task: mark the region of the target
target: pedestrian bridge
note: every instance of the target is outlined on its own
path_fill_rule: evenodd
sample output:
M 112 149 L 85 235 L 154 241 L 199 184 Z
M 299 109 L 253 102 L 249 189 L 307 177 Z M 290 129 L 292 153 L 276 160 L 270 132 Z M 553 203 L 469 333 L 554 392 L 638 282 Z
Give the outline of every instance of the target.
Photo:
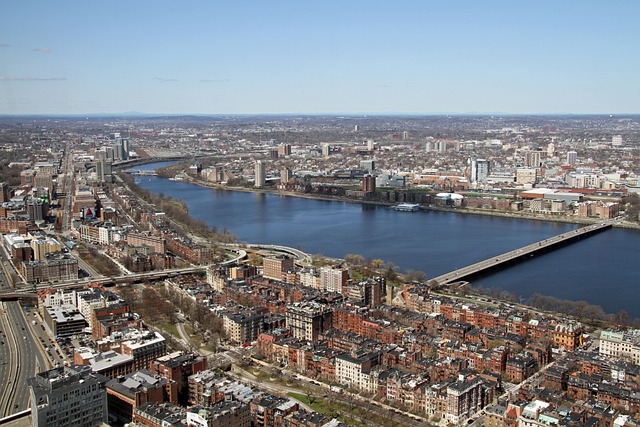
M 430 279 L 429 283 L 433 284 L 444 285 L 460 281 L 465 281 L 484 274 L 506 268 L 514 264 L 525 261 L 536 255 L 552 251 L 600 232 L 610 229 L 613 225 L 613 221 L 609 221 L 583 227 L 516 249 L 483 261 L 478 262 Z

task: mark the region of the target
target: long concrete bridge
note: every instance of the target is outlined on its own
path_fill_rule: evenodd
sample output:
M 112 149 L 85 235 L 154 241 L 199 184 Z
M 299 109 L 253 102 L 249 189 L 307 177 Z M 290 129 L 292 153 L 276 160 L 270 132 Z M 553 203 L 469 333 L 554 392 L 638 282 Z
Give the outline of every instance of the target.
M 128 171 L 128 173 L 132 175 L 143 176 L 157 176 L 157 172 L 154 170 L 137 170 L 133 171 Z
M 428 283 L 436 283 L 440 285 L 444 285 L 459 281 L 465 281 L 484 274 L 506 268 L 511 265 L 524 261 L 538 254 L 549 252 L 608 229 L 612 228 L 613 222 L 609 221 L 583 227 L 545 239 L 505 253 L 452 271 L 448 273 L 430 279 Z
M 0 292 L 0 300 L 12 300 L 27 297 L 34 297 L 36 291 L 44 289 L 65 289 L 82 288 L 87 285 L 91 284 L 114 285 L 129 283 L 140 282 L 147 280 L 156 280 L 169 278 L 184 274 L 202 273 L 206 271 L 207 266 L 191 267 L 150 272 L 126 274 L 118 276 L 104 277 L 89 277 L 76 280 L 64 281 L 53 283 L 49 282 L 34 284 L 29 284 L 13 289 Z

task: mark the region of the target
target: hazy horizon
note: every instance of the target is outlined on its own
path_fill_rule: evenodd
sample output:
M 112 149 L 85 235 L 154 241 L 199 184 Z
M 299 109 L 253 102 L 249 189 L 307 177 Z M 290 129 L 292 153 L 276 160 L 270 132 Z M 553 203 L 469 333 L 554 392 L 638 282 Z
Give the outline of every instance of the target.
M 636 76 L 640 63 L 636 52 L 640 29 L 635 22 L 640 10 L 639 1 L 517 2 L 503 0 L 444 2 L 410 0 L 402 1 L 295 2 L 290 0 L 258 1 L 124 2 L 93 3 L 73 0 L 62 2 L 0 2 L 0 115 L 118 115 L 140 111 L 145 115 L 628 115 L 640 114 L 640 82 Z

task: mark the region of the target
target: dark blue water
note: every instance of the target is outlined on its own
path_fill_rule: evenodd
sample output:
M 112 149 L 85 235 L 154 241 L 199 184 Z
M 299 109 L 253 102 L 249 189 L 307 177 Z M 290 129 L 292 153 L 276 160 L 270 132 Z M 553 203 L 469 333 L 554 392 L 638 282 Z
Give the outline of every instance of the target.
M 452 270 L 573 229 L 577 225 L 484 216 L 437 212 L 402 213 L 383 207 L 261 194 L 210 189 L 192 184 L 155 177 L 138 177 L 135 182 L 153 193 L 162 193 L 185 201 L 192 216 L 220 229 L 226 228 L 244 242 L 278 244 L 298 248 L 309 253 L 341 258 L 350 253 L 360 254 L 367 258 L 391 261 L 403 270 L 420 270 L 433 277 Z M 583 300 L 600 305 L 609 313 L 624 309 L 633 317 L 640 317 L 640 272 L 634 264 L 638 258 L 640 243 L 640 231 L 613 229 L 475 281 L 484 287 L 499 287 L 526 297 L 536 292 L 564 299 Z

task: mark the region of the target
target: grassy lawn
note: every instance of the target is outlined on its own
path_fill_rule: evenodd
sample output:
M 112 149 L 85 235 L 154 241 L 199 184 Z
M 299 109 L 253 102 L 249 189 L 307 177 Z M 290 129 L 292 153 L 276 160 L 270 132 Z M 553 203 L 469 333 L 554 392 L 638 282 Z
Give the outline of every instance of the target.
M 366 418 L 366 415 L 374 415 L 372 414 L 366 414 L 358 408 L 350 409 L 347 405 L 339 403 L 334 400 L 322 398 L 315 398 L 313 403 L 310 402 L 306 394 L 299 393 L 295 393 L 289 392 L 287 395 L 307 405 L 317 412 L 339 420 L 350 425 L 360 427 L 366 427 L 369 425 L 362 422 L 355 418 L 352 418 L 344 414 L 348 414 L 353 413 L 356 418 Z M 339 415 L 338 413 L 342 413 L 343 415 Z
M 176 325 L 173 323 L 168 322 L 157 326 L 171 334 L 173 336 L 177 338 L 180 338 Z
M 192 342 L 199 348 L 204 349 L 208 351 L 215 351 L 216 348 L 214 344 L 209 342 L 210 343 L 203 344 L 202 335 L 198 333 L 194 333 L 192 325 L 188 323 L 185 323 L 184 326 L 185 331 L 189 336 Z
M 120 269 L 107 257 L 87 248 L 84 245 L 80 244 L 76 248 L 78 254 L 84 261 L 101 274 L 108 276 L 112 276 L 121 274 Z

